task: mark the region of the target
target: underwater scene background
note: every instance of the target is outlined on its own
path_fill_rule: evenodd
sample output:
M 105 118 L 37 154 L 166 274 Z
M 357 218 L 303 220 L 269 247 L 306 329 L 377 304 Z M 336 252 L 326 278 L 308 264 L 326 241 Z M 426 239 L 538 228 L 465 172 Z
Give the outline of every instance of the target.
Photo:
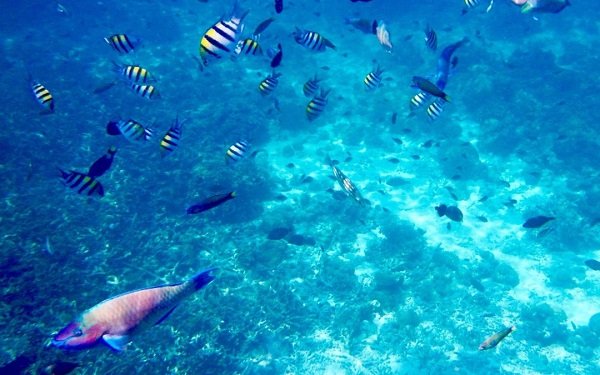
M 78 374 L 597 374 L 600 370 L 600 219 L 598 83 L 600 4 L 576 0 L 560 13 L 523 13 L 510 1 L 496 0 L 489 12 L 487 0 L 468 8 L 464 1 L 344 0 L 286 0 L 279 14 L 270 0 L 241 0 L 239 5 L 248 11 L 239 39 L 248 38 L 260 22 L 275 17 L 258 39 L 263 56 L 228 56 L 203 64 L 198 45 L 206 30 L 230 12 L 234 1 L 2 1 L 1 20 L 2 114 L 0 208 L 0 362 L 4 373 L 40 373 L 59 361 L 75 363 Z M 53 336 L 77 316 L 106 298 L 142 288 L 181 282 L 210 267 L 216 267 L 214 282 L 181 304 L 166 321 L 135 336 L 124 352 L 116 353 L 104 345 L 75 352 L 51 346 Z M 442 48 L 460 41 L 444 91 L 451 98 L 437 119 L 409 104 L 419 88 L 410 87 L 413 75 L 433 80 Z M 88 197 L 65 185 L 57 168 L 82 173 L 112 145 L 118 149 L 111 168 L 99 179 L 104 189 L 104 197 Z M 113 68 L 136 63 L 152 72 L 159 95 L 141 98 Z M 133 118 L 154 131 L 147 141 L 130 142 L 122 135 L 107 135 L 107 123 Z M 329 95 L 321 115 L 309 122 L 303 85 L 316 75 Z M 335 46 L 319 53 L 294 41 L 294 28 L 316 31 Z M 393 48 L 387 48 L 350 20 L 385 21 Z M 162 158 L 159 142 L 177 118 L 183 122 L 181 140 L 175 150 Z M 186 214 L 188 207 L 216 195 L 235 191 L 235 198 L 198 214 Z M 118 54 L 103 38 L 123 33 L 140 42 L 131 53 Z M 46 115 L 32 93 L 31 82 L 38 82 L 53 94 L 54 112 Z M 494 349 L 477 350 L 486 338 L 513 325 L 517 328 Z M 225 155 L 230 146 L 245 139 L 249 146 L 241 161 Z M 262 92 L 258 85 L 274 70 L 281 75 L 271 93 Z M 380 66 L 383 84 L 368 90 L 363 79 Z M 424 40 L 426 27 L 435 30 L 438 46 L 435 52 Z M 272 48 L 281 43 L 282 64 L 272 69 Z M 541 215 L 552 220 L 535 226 L 522 224 Z M 334 177 L 333 165 L 348 179 Z M 453 210 L 440 217 L 442 204 Z

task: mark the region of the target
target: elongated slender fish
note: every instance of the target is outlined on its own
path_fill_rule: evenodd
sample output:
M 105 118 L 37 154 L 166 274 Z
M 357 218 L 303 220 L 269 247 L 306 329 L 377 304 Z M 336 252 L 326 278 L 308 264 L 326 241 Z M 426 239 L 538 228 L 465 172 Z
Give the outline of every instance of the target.
M 412 86 L 418 88 L 424 92 L 437 97 L 441 98 L 446 101 L 450 101 L 449 97 L 443 90 L 439 88 L 433 83 L 429 80 L 425 78 L 417 76 L 413 76 L 412 82 Z
M 491 336 L 479 345 L 479 350 L 486 350 L 491 349 L 495 347 L 505 338 L 511 333 L 516 330 L 516 328 L 513 324 L 513 326 L 507 328 Z
M 218 206 L 230 200 L 235 198 L 236 195 L 235 192 L 230 192 L 228 193 L 215 195 L 207 198 L 198 203 L 191 206 L 187 209 L 187 214 L 197 214 L 209 210 Z
M 213 281 L 215 277 L 211 274 L 215 269 L 209 269 L 198 274 L 189 280 L 183 283 L 159 286 L 132 291 L 108 299 L 83 312 L 80 316 L 63 328 L 52 340 L 52 345 L 64 349 L 86 349 L 103 342 L 116 351 L 122 351 L 130 341 L 134 335 L 165 320 L 181 302 Z
M 542 226 L 550 221 L 555 220 L 555 217 L 549 217 L 541 215 L 533 217 L 532 217 L 526 220 L 522 227 L 530 229 L 534 228 L 538 228 Z
M 521 12 L 526 14 L 527 13 L 558 13 L 565 9 L 567 6 L 571 5 L 569 0 L 528 0 L 521 8 Z
M 253 35 L 255 38 L 260 36 L 266 29 L 275 19 L 274 17 L 271 17 L 261 22 L 256 28 L 253 33 Z
M 365 201 L 357 187 L 353 184 L 351 180 L 335 165 L 331 165 L 333 172 L 335 178 L 342 189 L 354 200 L 361 205 L 365 203 Z

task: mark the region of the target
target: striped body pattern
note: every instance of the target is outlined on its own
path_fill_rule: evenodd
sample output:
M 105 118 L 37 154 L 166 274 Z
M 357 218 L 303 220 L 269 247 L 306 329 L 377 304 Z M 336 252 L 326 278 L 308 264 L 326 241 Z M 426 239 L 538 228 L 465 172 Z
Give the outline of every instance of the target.
M 150 129 L 145 127 L 140 123 L 133 119 L 129 119 L 125 121 L 110 122 L 107 127 L 108 134 L 115 135 L 121 134 L 124 138 L 130 142 L 135 143 L 148 141 L 152 137 L 153 131 Z M 109 130 L 109 128 L 115 129 L 116 127 L 117 132 Z
M 306 115 L 309 121 L 313 121 L 321 115 L 325 108 L 328 102 L 327 96 L 330 91 L 321 90 L 321 93 L 313 98 L 308 104 L 306 108 Z
M 120 54 L 127 54 L 133 51 L 139 44 L 139 40 L 132 41 L 126 34 L 115 34 L 104 38 L 107 44 L 109 44 L 114 50 Z
M 258 88 L 260 92 L 263 96 L 267 96 L 270 95 L 277 87 L 279 82 L 278 78 L 282 75 L 279 73 L 273 73 L 265 78 L 259 85 Z
M 205 32 L 200 41 L 199 53 L 203 63 L 206 67 L 210 60 L 218 60 L 231 53 L 235 49 L 240 36 L 244 29 L 243 20 L 247 13 L 240 8 L 238 2 L 236 1 L 230 17 L 219 21 L 212 26 Z
M 140 66 L 134 65 L 121 65 L 114 63 L 115 67 L 115 71 L 128 81 L 131 83 L 142 84 L 155 81 L 155 80 L 149 72 L 148 70 Z
M 235 163 L 244 158 L 245 154 L 249 148 L 249 144 L 246 140 L 241 140 L 232 145 L 227 149 L 226 154 L 226 163 Z
M 420 91 L 412 97 L 410 101 L 410 106 L 411 110 L 417 109 L 423 105 L 428 101 L 429 101 L 430 95 L 422 91 Z
M 303 86 L 303 92 L 306 97 L 310 97 L 311 98 L 315 96 L 318 91 L 320 87 L 320 82 L 321 80 L 315 75 L 313 78 L 308 80 Z
M 357 202 L 361 205 L 363 202 L 363 198 L 360 192 L 348 177 L 336 166 L 332 166 L 334 176 L 342 189 L 351 197 Z
M 435 120 L 440 116 L 443 111 L 443 107 L 447 102 L 443 100 L 439 99 L 434 101 L 427 107 L 426 111 L 428 116 L 431 121 Z
M 41 84 L 36 82 L 32 82 L 31 87 L 33 93 L 38 103 L 44 107 L 44 108 L 50 112 L 54 112 L 55 105 L 54 98 L 48 89 Z
M 301 45 L 308 49 L 315 51 L 325 51 L 327 47 L 335 49 L 335 46 L 328 40 L 324 37 L 318 33 L 314 31 L 302 30 L 297 28 L 293 34 L 296 42 Z
M 465 5 L 470 9 L 475 7 L 479 5 L 480 1 L 481 0 L 464 0 Z
M 61 169 L 59 169 L 61 176 L 65 185 L 71 189 L 79 194 L 90 196 L 96 195 L 101 197 L 104 196 L 104 191 L 103 187 L 99 181 L 94 178 L 80 172 L 72 171 L 67 172 Z
M 135 92 L 138 96 L 149 99 L 153 99 L 160 98 L 160 95 L 157 89 L 153 85 L 137 84 L 134 83 L 130 85 L 131 90 Z
M 236 46 L 235 51 L 235 55 L 262 55 L 263 53 L 262 49 L 260 45 L 256 39 L 250 38 L 246 38 L 246 39 L 239 41 Z
M 427 25 L 427 26 L 424 32 L 425 32 L 425 41 L 426 47 L 433 51 L 437 50 L 437 35 L 433 28 L 429 25 Z
M 178 147 L 182 134 L 182 128 L 183 122 L 179 122 L 178 117 L 173 124 L 161 140 L 160 144 L 161 156 L 162 158 L 174 151 Z
M 131 339 L 131 336 L 145 329 L 160 323 L 165 320 L 182 301 L 212 282 L 214 278 L 211 269 L 200 273 L 189 280 L 183 283 L 146 288 L 122 294 L 108 299 L 83 312 L 80 316 L 61 330 L 52 340 L 52 345 L 65 349 L 84 349 L 94 346 L 102 340 L 113 349 L 119 351 L 123 350 Z
M 364 83 L 366 86 L 367 90 L 373 90 L 377 88 L 381 85 L 383 70 L 379 67 L 377 67 L 376 70 L 367 74 L 364 79 Z

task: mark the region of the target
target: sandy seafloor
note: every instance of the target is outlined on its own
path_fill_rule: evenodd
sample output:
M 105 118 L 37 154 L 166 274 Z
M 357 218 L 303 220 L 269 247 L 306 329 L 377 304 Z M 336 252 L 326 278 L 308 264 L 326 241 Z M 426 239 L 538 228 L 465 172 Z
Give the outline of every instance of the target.
M 0 64 L 2 71 L 0 242 L 1 247 L 0 364 L 24 355 L 31 359 L 30 373 L 58 360 L 79 362 L 78 374 L 580 374 L 600 372 L 600 273 L 583 264 L 587 259 L 599 259 L 600 212 L 597 88 L 599 9 L 594 3 L 572 0 L 573 5 L 558 15 L 524 16 L 509 4 L 497 0 L 493 10 L 485 14 L 485 5 L 461 16 L 461 1 L 291 1 L 261 37 L 264 50 L 280 41 L 285 49 L 279 86 L 270 98 L 261 97 L 256 86 L 270 71 L 268 58 L 226 60 L 200 71 L 195 59 L 201 34 L 230 7 L 230 1 L 63 1 L 68 14 L 57 13 L 55 1 L 3 2 Z M 182 281 L 210 265 L 219 268 L 215 282 L 178 308 L 166 322 L 136 337 L 125 352 L 117 354 L 104 347 L 68 353 L 48 346 L 51 336 L 82 311 L 113 295 L 143 287 Z M 422 30 L 428 22 L 437 30 L 440 48 L 468 36 L 470 42 L 457 51 L 458 63 L 445 90 L 453 97 L 438 120 L 432 123 L 422 111 L 409 115 L 410 77 L 435 73 L 437 54 L 425 49 Z M 107 196 L 89 200 L 66 189 L 57 177 L 56 166 L 83 171 L 112 144 L 119 148 L 112 170 L 101 178 Z M 122 83 L 99 95 L 92 90 L 115 79 L 111 61 L 141 64 L 157 76 L 161 98 L 153 102 L 137 97 Z M 142 147 L 105 134 L 105 123 L 121 116 L 152 125 L 158 137 Z M 305 120 L 302 84 L 316 73 L 332 91 L 324 114 L 312 123 Z M 345 16 L 385 20 L 392 34 L 393 54 L 387 54 L 375 39 L 344 24 Z M 296 44 L 290 34 L 296 26 L 319 31 L 335 44 L 338 50 L 315 54 Z M 177 114 L 186 120 L 181 146 L 168 158 L 160 159 L 157 143 Z M 325 160 L 331 156 L 371 203 L 362 207 L 343 195 Z M 26 80 L 28 72 L 50 89 L 56 100 L 56 114 L 41 117 Z M 140 37 L 143 43 L 133 54 L 119 57 L 101 38 L 120 31 Z M 236 199 L 202 215 L 185 215 L 186 207 L 209 195 L 236 190 Z M 247 35 L 261 21 L 275 14 L 271 1 L 245 1 Z M 253 156 L 233 166 L 224 165 L 225 148 L 242 138 L 251 141 Z M 486 337 L 514 323 L 518 329 L 493 350 L 479 352 L 477 347 Z M 378 64 L 385 70 L 383 87 L 367 93 L 361 79 Z M 434 207 L 442 203 L 458 206 L 465 215 L 462 224 L 438 217 Z M 522 228 L 523 221 L 538 214 L 557 217 L 540 230 Z M 268 234 L 280 227 L 290 231 L 283 239 L 269 240 Z M 47 237 L 53 252 L 44 251 Z

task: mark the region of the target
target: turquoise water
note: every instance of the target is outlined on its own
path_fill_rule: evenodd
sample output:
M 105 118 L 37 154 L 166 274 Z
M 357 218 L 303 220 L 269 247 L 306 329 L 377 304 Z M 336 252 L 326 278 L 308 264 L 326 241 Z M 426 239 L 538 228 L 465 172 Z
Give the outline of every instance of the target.
M 597 86 L 598 6 L 577 0 L 560 14 L 522 15 L 514 5 L 497 0 L 488 14 L 484 3 L 463 15 L 463 1 L 284 1 L 284 12 L 276 15 L 272 1 L 246 0 L 245 38 L 267 17 L 276 17 L 259 39 L 266 56 L 225 59 L 199 70 L 198 45 L 203 33 L 232 7 L 229 1 L 114 1 L 78 2 L 64 0 L 62 13 L 53 1 L 4 2 L 1 26 L 2 104 L 0 212 L 1 248 L 0 365 L 25 357 L 23 372 L 35 373 L 57 361 L 77 362 L 79 374 L 194 374 L 592 374 L 600 371 L 600 273 L 584 262 L 600 258 Z M 140 288 L 180 282 L 209 267 L 218 267 L 216 280 L 180 306 L 164 323 L 135 336 L 125 352 L 115 353 L 103 345 L 84 351 L 64 351 L 49 345 L 51 338 L 75 317 L 106 298 Z M 412 76 L 434 77 L 441 49 L 466 37 L 468 41 L 453 54 L 459 58 L 444 90 L 452 98 L 436 121 L 429 120 L 424 107 L 411 111 L 409 101 L 418 91 L 410 86 Z M 56 167 L 83 172 L 112 145 L 118 148 L 112 168 L 100 178 L 106 196 L 87 199 L 62 184 Z M 113 72 L 113 62 L 142 65 L 157 77 L 158 100 L 139 97 Z M 316 73 L 331 92 L 322 115 L 309 123 L 304 112 L 309 100 L 302 92 L 303 84 Z M 152 140 L 139 144 L 106 133 L 107 122 L 133 118 L 155 130 Z M 388 54 L 374 35 L 365 34 L 343 21 L 348 17 L 385 21 L 394 47 Z M 278 87 L 266 98 L 257 87 L 272 70 L 265 52 L 279 43 L 284 47 Z M 291 35 L 296 26 L 321 33 L 337 47 L 320 53 L 302 48 Z M 186 120 L 180 145 L 173 153 L 161 159 L 158 143 L 177 116 Z M 29 74 L 53 93 L 56 108 L 53 114 L 41 115 L 28 81 Z M 205 198 L 235 190 L 236 198 L 202 214 L 188 216 L 185 209 Z M 142 41 L 132 54 L 118 55 L 102 38 L 121 32 Z M 328 158 L 350 179 L 367 202 L 362 205 L 347 197 L 334 177 Z M 226 164 L 226 148 L 242 139 L 252 144 L 244 161 Z M 477 350 L 484 339 L 512 324 L 518 328 L 493 350 Z M 382 87 L 367 92 L 362 79 L 378 65 L 384 70 Z M 459 207 L 464 216 L 461 223 L 437 215 L 435 207 L 442 204 Z M 423 30 L 429 23 L 438 34 L 438 51 L 426 49 Z M 527 229 L 521 224 L 538 214 L 557 218 L 539 228 Z M 99 87 L 117 81 L 111 89 L 94 94 Z

